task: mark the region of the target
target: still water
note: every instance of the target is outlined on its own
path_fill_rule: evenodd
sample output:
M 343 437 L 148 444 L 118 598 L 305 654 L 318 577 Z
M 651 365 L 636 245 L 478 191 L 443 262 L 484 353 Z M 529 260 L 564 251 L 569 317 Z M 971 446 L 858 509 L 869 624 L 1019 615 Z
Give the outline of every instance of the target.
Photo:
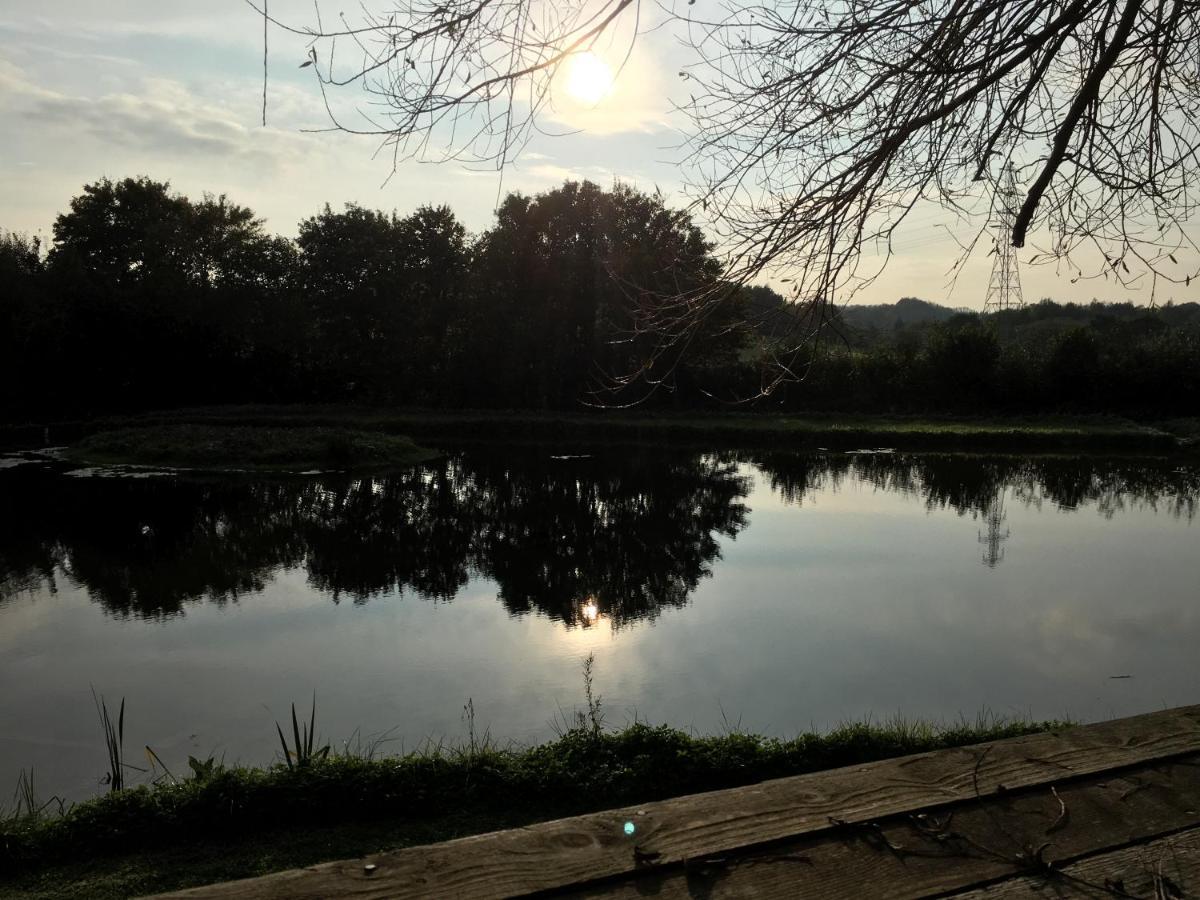
M 814 454 L 702 454 L 626 448 L 586 457 L 528 448 L 512 455 L 466 451 L 421 468 L 386 476 L 224 477 L 87 470 L 12 455 L 0 461 L 0 795 L 31 765 L 41 791 L 78 799 L 98 793 L 105 757 L 91 690 L 126 705 L 126 754 L 138 763 L 147 744 L 174 770 L 185 769 L 188 754 L 261 765 L 276 756 L 275 724 L 316 696 L 318 731 L 331 742 L 383 734 L 392 752 L 465 736 L 463 705 L 472 700 L 476 728 L 502 741 L 533 742 L 553 735 L 556 720 L 582 703 L 581 661 L 591 652 L 609 724 L 641 719 L 711 733 L 732 725 L 779 736 L 862 717 L 974 718 L 981 713 L 1090 720 L 1200 701 L 1200 525 L 1196 525 L 1200 464 L 1176 461 L 909 455 L 878 452 Z

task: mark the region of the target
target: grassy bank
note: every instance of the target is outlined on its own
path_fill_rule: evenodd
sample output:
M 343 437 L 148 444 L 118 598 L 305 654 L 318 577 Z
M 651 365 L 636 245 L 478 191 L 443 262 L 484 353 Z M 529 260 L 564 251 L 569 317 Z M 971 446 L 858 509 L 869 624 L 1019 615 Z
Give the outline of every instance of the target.
M 74 460 L 95 464 L 128 464 L 178 466 L 211 469 L 240 468 L 260 470 L 323 468 L 399 467 L 411 465 L 437 455 L 404 436 L 378 431 L 367 431 L 324 425 L 294 425 L 198 422 L 146 423 L 95 432 L 72 445 L 65 454 Z
M 531 748 L 499 748 L 486 744 L 382 758 L 366 753 L 338 755 L 262 769 L 200 765 L 185 778 L 113 792 L 50 818 L 17 815 L 0 824 L 0 897 L 122 897 L 259 874 L 281 869 L 667 797 L 746 784 L 767 779 L 1058 728 L 1065 723 L 985 721 L 947 726 L 899 722 L 847 725 L 825 734 L 804 734 L 789 741 L 738 733 L 699 738 L 670 728 L 637 724 L 613 733 L 582 723 L 554 741 Z
M 10 446 L 72 441 L 95 431 L 149 426 L 197 426 L 336 429 L 409 436 L 426 444 L 475 442 L 490 443 L 554 442 L 576 445 L 664 442 L 707 447 L 830 448 L 840 450 L 882 446 L 904 449 L 1112 452 L 1170 452 L 1181 444 L 1173 432 L 1114 416 L 1054 416 L 1005 418 L 796 415 L 730 412 L 674 414 L 639 411 L 601 411 L 574 414 L 521 411 L 455 411 L 336 406 L 243 406 L 188 409 L 49 425 L 8 426 L 0 431 L 0 441 Z

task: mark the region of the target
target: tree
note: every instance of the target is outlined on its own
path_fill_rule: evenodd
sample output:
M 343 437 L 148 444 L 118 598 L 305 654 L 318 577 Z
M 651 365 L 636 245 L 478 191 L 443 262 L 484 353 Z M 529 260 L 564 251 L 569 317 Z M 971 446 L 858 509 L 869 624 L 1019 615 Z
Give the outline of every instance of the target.
M 692 130 L 686 151 L 695 206 L 711 216 L 724 251 L 727 280 L 735 285 L 786 268 L 797 300 L 825 310 L 878 276 L 889 254 L 893 235 L 916 205 L 928 200 L 959 210 L 997 196 L 996 181 L 1004 165 L 1013 165 L 1021 192 L 1011 241 L 1019 248 L 1035 234 L 1047 235 L 1035 258 L 1056 263 L 1077 278 L 1102 276 L 1123 284 L 1146 275 L 1188 285 L 1200 272 L 1180 251 L 1198 249 L 1182 225 L 1196 206 L 1189 186 L 1200 145 L 1200 5 L 1190 0 L 769 0 L 750 5 L 728 3 L 717 12 L 689 1 L 669 13 L 695 58 L 681 73 Z M 638 0 L 586 0 L 565 4 L 512 0 L 444 0 L 400 6 L 342 29 L 292 28 L 312 38 L 310 61 L 323 93 L 352 85 L 373 94 L 388 116 L 367 130 L 338 127 L 381 136 L 396 158 L 477 158 L 504 165 L 533 133 L 561 65 L 607 36 L 633 40 L 647 10 Z M 725 284 L 678 296 L 672 315 L 655 317 L 659 354 L 687 340 L 692 321 L 725 295 Z M 333 55 L 338 41 L 355 43 L 355 56 Z M 882 262 L 865 266 L 863 250 L 880 249 Z
M 39 318 L 44 306 L 44 270 L 40 239 L 12 232 L 0 231 L 0 314 L 0 410 L 32 411 L 42 395 L 36 377 L 40 355 L 44 363 L 46 337 Z
M 429 392 L 440 389 L 439 381 L 446 366 L 444 355 L 446 336 L 468 260 L 465 230 L 447 207 L 423 207 L 404 218 L 350 204 L 337 214 L 327 205 L 321 213 L 301 222 L 297 242 L 300 252 L 300 278 L 314 327 L 314 356 L 320 359 L 326 375 L 338 381 L 340 392 L 393 400 L 427 399 Z
M 281 307 L 292 256 L 288 242 L 268 235 L 251 210 L 232 203 L 224 196 L 208 196 L 196 203 L 170 190 L 169 184 L 141 177 L 89 183 L 54 224 L 54 244 L 46 261 L 53 284 L 53 302 L 39 318 L 57 322 L 59 338 L 56 392 L 62 402 L 94 403 L 104 408 L 254 398 L 248 372 L 263 370 L 253 359 L 290 318 Z
M 731 300 L 705 318 L 695 318 L 689 340 L 678 344 L 671 355 L 659 355 L 657 371 L 637 372 L 636 366 L 647 357 L 645 322 L 671 312 L 660 305 L 663 299 L 718 283 L 719 268 L 704 237 L 688 215 L 667 209 L 661 198 L 619 184 L 608 192 L 587 181 L 570 183 L 532 198 L 512 193 L 500 204 L 495 227 L 482 235 L 476 249 L 475 275 L 466 330 L 473 344 L 458 357 L 471 367 L 479 365 L 491 381 L 482 391 L 495 390 L 500 397 L 539 408 L 570 406 L 597 388 L 624 390 L 672 390 L 695 381 L 697 367 L 730 361 L 745 337 L 733 324 L 736 303 Z

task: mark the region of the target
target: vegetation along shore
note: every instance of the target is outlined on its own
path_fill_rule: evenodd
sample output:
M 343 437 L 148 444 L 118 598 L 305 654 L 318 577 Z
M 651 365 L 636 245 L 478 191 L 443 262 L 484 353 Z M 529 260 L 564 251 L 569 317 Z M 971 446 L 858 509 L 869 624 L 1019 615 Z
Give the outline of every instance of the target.
M 702 448 L 855 449 L 886 447 L 910 450 L 1166 453 L 1196 448 L 1200 419 L 1179 419 L 1146 423 L 1112 415 L 989 417 L 738 413 L 686 413 L 615 411 L 581 413 L 492 410 L 425 410 L 359 406 L 282 405 L 211 407 L 85 419 L 0 426 L 0 450 L 70 444 L 67 457 L 92 463 L 260 468 L 401 467 L 432 457 L 437 449 L 469 444 L 543 443 L 577 447 L 638 443 L 665 443 Z
M 787 740 L 733 731 L 717 736 L 698 736 L 667 727 L 636 723 L 619 730 L 604 729 L 600 698 L 589 697 L 587 706 L 562 722 L 559 737 L 534 747 L 502 746 L 475 731 L 473 705 L 467 705 L 468 740 L 456 745 L 430 742 L 420 750 L 399 756 L 381 755 L 382 742 L 355 738 L 336 747 L 317 739 L 316 707 L 279 725 L 280 760 L 268 767 L 228 766 L 216 759 L 190 759 L 187 771 L 168 771 L 150 748 L 136 755 L 149 766 L 146 785 L 128 786 L 123 770 L 132 770 L 124 745 L 125 710 L 104 707 L 109 793 L 72 806 L 38 795 L 35 776 L 26 774 L 0 822 L 0 898 L 33 897 L 120 898 L 208 883 L 603 809 L 891 757 L 1052 730 L 1068 723 L 1004 720 L 988 717 L 946 725 L 899 720 L 849 723 L 822 734 L 806 733 Z

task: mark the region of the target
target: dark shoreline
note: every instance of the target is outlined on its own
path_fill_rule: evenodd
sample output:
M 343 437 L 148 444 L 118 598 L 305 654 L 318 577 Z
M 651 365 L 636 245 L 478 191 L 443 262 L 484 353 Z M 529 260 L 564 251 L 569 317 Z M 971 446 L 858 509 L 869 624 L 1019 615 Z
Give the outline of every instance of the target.
M 0 448 L 12 450 L 73 443 L 98 432 L 138 427 L 186 425 L 341 429 L 406 436 L 425 444 L 439 442 L 501 444 L 553 443 L 568 446 L 658 443 L 715 448 L 831 449 L 842 450 L 881 447 L 910 450 L 1005 450 L 1017 452 L 1067 451 L 1170 454 L 1194 449 L 1200 428 L 1195 420 L 1176 420 L 1163 427 L 1116 416 L 1030 416 L 1008 417 L 829 415 L 796 416 L 745 412 L 673 413 L 613 410 L 577 413 L 516 411 L 457 411 L 314 405 L 206 407 L 44 423 L 0 425 Z

